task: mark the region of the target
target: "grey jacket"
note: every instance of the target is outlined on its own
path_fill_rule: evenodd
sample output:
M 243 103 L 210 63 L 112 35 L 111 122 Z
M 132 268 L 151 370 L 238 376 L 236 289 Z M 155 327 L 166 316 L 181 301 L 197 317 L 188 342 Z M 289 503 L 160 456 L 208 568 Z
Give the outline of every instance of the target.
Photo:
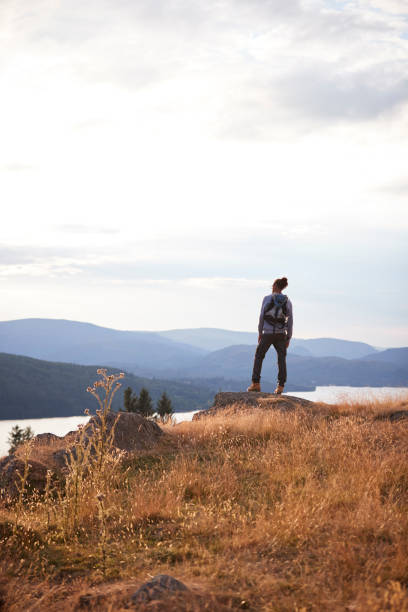
M 259 334 L 266 333 L 287 333 L 287 340 L 291 339 L 293 330 L 293 309 L 292 304 L 289 298 L 288 298 L 286 306 L 287 312 L 287 319 L 285 324 L 283 327 L 279 326 L 275 326 L 271 324 L 264 320 L 264 315 L 266 308 L 270 301 L 272 296 L 277 294 L 272 293 L 264 297 L 263 300 L 260 315 L 258 329 Z

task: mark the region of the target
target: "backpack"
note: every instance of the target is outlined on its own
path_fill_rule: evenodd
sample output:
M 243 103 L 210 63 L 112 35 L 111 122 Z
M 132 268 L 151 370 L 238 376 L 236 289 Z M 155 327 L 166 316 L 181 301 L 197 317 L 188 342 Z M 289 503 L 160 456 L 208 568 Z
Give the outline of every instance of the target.
M 281 294 L 277 294 L 272 296 L 270 303 L 266 306 L 264 314 L 264 320 L 270 324 L 274 326 L 278 326 L 282 328 L 285 326 L 287 318 L 287 306 L 288 296 Z

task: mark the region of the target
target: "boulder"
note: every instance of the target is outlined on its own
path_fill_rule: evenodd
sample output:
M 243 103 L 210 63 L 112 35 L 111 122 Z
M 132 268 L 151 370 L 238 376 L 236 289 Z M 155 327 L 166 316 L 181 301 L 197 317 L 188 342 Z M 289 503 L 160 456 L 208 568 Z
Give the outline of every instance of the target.
M 281 395 L 259 392 L 220 392 L 215 396 L 213 405 L 211 408 L 198 412 L 193 416 L 193 420 L 199 420 L 206 417 L 224 414 L 226 416 L 244 412 L 248 409 L 260 409 L 265 411 L 278 410 L 286 412 L 298 409 L 308 409 L 313 407 L 315 403 L 308 400 L 288 395 Z
M 33 437 L 33 441 L 35 444 L 48 445 L 58 441 L 61 441 L 63 438 L 55 434 L 49 433 L 41 433 Z
M 137 591 L 132 595 L 131 600 L 134 606 L 140 604 L 163 599 L 169 596 L 182 592 L 188 592 L 189 590 L 183 583 L 169 575 L 159 574 L 147 582 L 143 583 Z
M 20 479 L 18 475 L 24 475 L 25 465 L 23 461 L 13 455 L 9 455 L 0 459 L 0 492 L 3 496 L 12 498 L 17 496 L 19 491 Z M 45 488 L 47 472 L 47 467 L 38 461 L 32 460 L 28 460 L 29 470 L 27 480 L 27 492 L 35 490 L 42 492 Z
M 397 422 L 405 420 L 408 420 L 408 410 L 401 410 L 393 412 L 389 416 L 389 420 L 392 422 Z
M 58 470 L 56 471 L 63 470 L 67 467 L 67 462 L 69 451 L 66 449 L 59 449 L 52 454 L 52 462 L 53 466 Z
M 120 412 L 121 413 L 111 412 L 106 416 L 107 424 L 107 430 L 108 436 L 111 431 L 113 426 L 116 422 L 113 439 L 113 448 L 128 452 L 151 449 L 157 443 L 163 434 L 161 428 L 153 421 L 148 420 L 136 413 Z M 64 448 L 56 450 L 53 454 L 53 462 L 60 470 L 66 467 L 66 461 L 70 451 L 76 456 L 74 443 L 79 440 L 80 432 L 75 432 L 69 432 L 64 439 L 66 443 Z M 85 426 L 84 444 L 88 444 L 92 438 L 96 429 L 100 426 L 100 417 L 97 415 L 92 417 Z
M 112 431 L 111 430 L 117 418 L 118 418 L 114 431 L 113 446 L 120 450 L 130 451 L 150 449 L 158 442 L 163 433 L 158 424 L 153 421 L 147 419 L 136 413 L 122 412 L 116 413 L 111 411 L 107 416 L 107 423 L 108 431 Z M 93 427 L 99 427 L 100 421 L 100 417 L 97 415 L 92 417 L 86 426 L 87 430 L 86 439 L 91 438 Z
M 391 423 L 396 423 L 402 421 L 408 421 L 408 409 L 404 409 L 406 410 L 400 410 L 384 413 L 386 414 L 381 414 L 376 417 L 376 420 L 389 421 L 393 422 Z

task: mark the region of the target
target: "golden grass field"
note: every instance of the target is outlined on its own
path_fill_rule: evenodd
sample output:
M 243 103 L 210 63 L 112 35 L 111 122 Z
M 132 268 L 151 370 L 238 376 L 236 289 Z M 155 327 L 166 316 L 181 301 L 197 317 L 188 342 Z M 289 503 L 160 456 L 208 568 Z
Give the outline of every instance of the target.
M 391 401 L 346 404 L 288 413 L 253 410 L 239 415 L 210 418 L 164 427 L 166 434 L 155 450 L 117 458 L 107 453 L 98 479 L 84 473 L 65 490 L 61 481 L 52 482 L 44 495 L 2 504 L 0 511 L 1 602 L 4 610 L 75 610 L 87 604 L 87 609 L 125 611 L 130 593 L 151 576 L 165 572 L 184 582 L 191 590 L 190 596 L 137 608 L 149 610 L 161 610 L 354 611 L 408 611 L 408 420 L 392 423 L 382 417 L 400 406 Z M 34 459 L 41 449 L 32 449 Z

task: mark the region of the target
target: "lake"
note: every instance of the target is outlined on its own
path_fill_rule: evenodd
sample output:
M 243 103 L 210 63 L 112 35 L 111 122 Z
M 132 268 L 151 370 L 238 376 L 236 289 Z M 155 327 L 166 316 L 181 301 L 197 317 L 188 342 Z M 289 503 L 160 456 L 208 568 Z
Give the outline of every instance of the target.
M 408 398 L 408 388 L 384 387 L 375 388 L 370 387 L 324 386 L 317 387 L 315 391 L 305 392 L 291 392 L 287 394 L 290 395 L 315 401 L 320 401 L 328 403 L 335 403 L 343 401 L 370 400 L 390 398 Z M 23 428 L 30 426 L 35 434 L 50 432 L 60 436 L 64 435 L 70 431 L 76 429 L 78 425 L 86 422 L 89 417 L 81 416 L 66 417 L 16 420 L 0 420 L 0 457 L 8 453 L 8 436 L 11 429 L 16 424 Z M 191 420 L 193 415 L 196 411 L 189 412 L 180 412 L 175 414 L 175 420 L 178 422 Z

